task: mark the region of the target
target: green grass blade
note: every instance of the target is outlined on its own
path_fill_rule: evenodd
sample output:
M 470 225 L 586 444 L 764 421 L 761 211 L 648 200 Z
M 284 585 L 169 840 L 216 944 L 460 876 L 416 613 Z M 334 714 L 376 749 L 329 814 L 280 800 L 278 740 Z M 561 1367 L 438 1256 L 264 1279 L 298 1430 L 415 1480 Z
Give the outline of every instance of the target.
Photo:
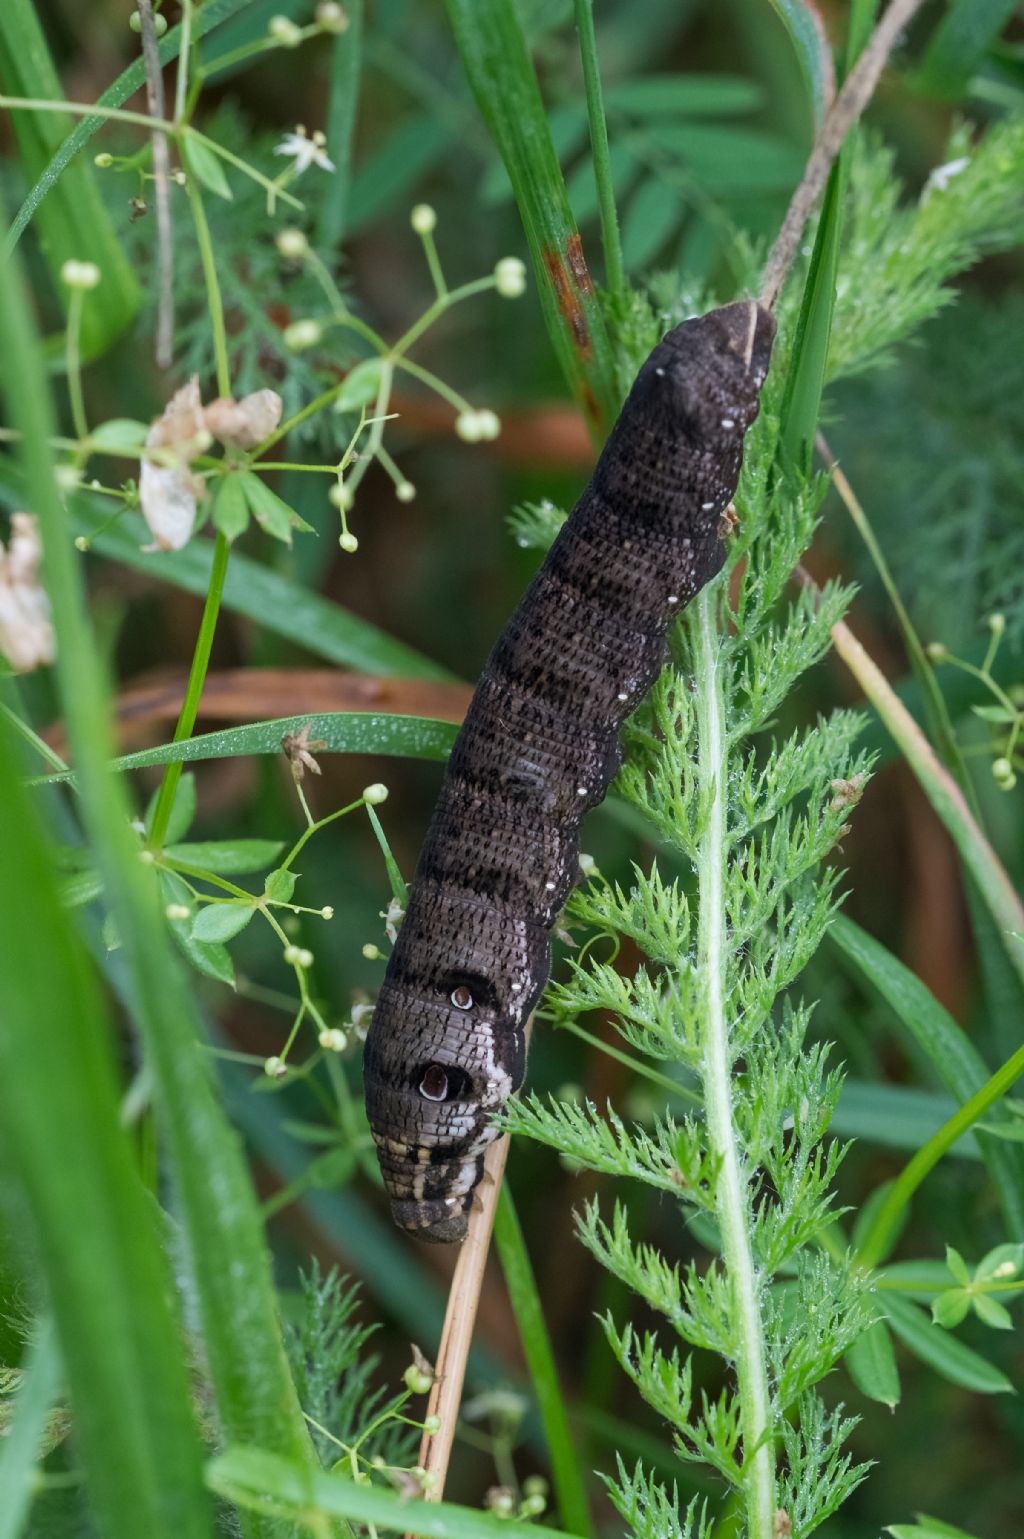
M 37 1462 L 43 1449 L 47 1419 L 59 1388 L 62 1366 L 53 1320 L 49 1316 L 37 1321 L 35 1339 L 25 1361 L 22 1381 L 15 1404 L 13 1420 L 0 1448 L 0 1491 L 4 1496 L 5 1505 L 0 1510 L 0 1539 L 18 1539 L 23 1532 L 34 1494 L 33 1485 Z
M 12 249 L 44 200 L 52 191 L 75 156 L 103 124 L 103 119 L 98 116 L 81 119 L 62 141 L 26 197 L 13 222 L 7 240 L 6 250 Z M 141 56 L 121 74 L 118 78 L 97 100 L 98 107 L 119 107 L 146 84 L 144 66 Z M 198 39 L 250 4 L 252 0 L 209 0 L 193 17 L 193 37 Z M 178 23 L 157 43 L 160 61 L 165 64 L 177 58 L 180 49 L 181 27 Z
M 954 101 L 963 95 L 975 70 L 1016 10 L 1016 0 L 953 0 L 946 13 L 936 27 L 914 79 L 915 86 L 926 93 Z
M 291 640 L 331 662 L 357 671 L 397 677 L 449 680 L 455 676 L 439 664 L 329 600 L 300 587 L 256 561 L 233 550 L 225 583 L 223 606 L 258 623 L 263 629 Z M 145 527 L 138 517 L 126 517 L 113 527 L 91 539 L 91 548 L 99 554 L 203 597 L 208 589 L 213 547 L 210 541 L 195 539 L 180 551 L 145 553 L 139 548 L 148 541 Z M 89 536 L 97 521 L 76 513 L 71 521 L 75 534 Z
M 5 338 L 3 383 L 11 422 L 19 432 L 29 504 L 38 515 L 45 553 L 45 580 L 53 608 L 57 645 L 57 682 L 76 769 L 84 824 L 98 861 L 131 980 L 132 1006 L 152 1075 L 159 1128 L 178 1199 L 219 1422 L 228 1440 L 255 1436 L 301 1465 L 317 1463 L 291 1380 L 279 1326 L 269 1260 L 255 1197 L 238 1142 L 214 1097 L 208 1063 L 201 1045 L 198 1014 L 172 950 L 153 870 L 141 862 L 122 786 L 109 773 L 109 713 L 101 664 L 87 620 L 80 558 L 69 538 L 48 446 L 53 434 L 53 417 L 42 358 L 18 264 L 10 259 L 0 289 L 0 331 Z M 270 1539 L 272 1526 L 248 1514 L 244 1522 L 249 1539 Z M 322 1520 L 312 1531 L 326 1536 L 332 1527 Z
M 892 1330 L 919 1359 L 952 1383 L 978 1393 L 1013 1393 L 1013 1385 L 1004 1374 L 946 1330 L 934 1324 L 918 1306 L 892 1292 L 886 1292 L 884 1303 L 887 1320 Z
M 424 718 L 397 715 L 354 713 L 326 713 L 274 719 L 173 742 L 110 760 L 108 770 L 121 771 L 168 763 L 190 763 L 219 758 L 280 753 L 283 735 L 308 727 L 312 738 L 324 742 L 326 751 L 409 757 L 440 761 L 446 760 L 458 729 L 455 724 Z M 77 772 L 72 770 L 36 778 L 35 785 L 77 780 Z
M 557 1530 L 529 1522 L 487 1514 L 476 1508 L 406 1499 L 380 1487 L 357 1484 L 348 1477 L 308 1471 L 270 1453 L 254 1447 L 232 1447 L 207 1465 L 207 1480 L 212 1489 L 242 1505 L 294 1515 L 308 1523 L 312 1514 L 332 1514 L 385 1529 L 442 1539 L 562 1539 Z
M 889 1005 L 952 1094 L 962 1103 L 968 1095 L 982 1090 L 990 1077 L 984 1060 L 950 1014 L 938 1002 L 920 979 L 863 929 L 844 916 L 837 916 L 828 934 L 846 958 Z M 1000 1200 L 1009 1235 L 1014 1239 L 1024 1238 L 1024 1148 L 981 1134 L 977 1139 Z M 1010 1116 L 994 1107 L 992 1119 Z
M 170 1271 L 160 1251 L 155 1215 L 133 1166 L 128 1137 L 120 1125 L 111 1028 L 88 960 L 62 912 L 43 833 L 20 782 L 6 725 L 0 739 L 0 803 L 4 808 L 4 878 L 0 883 L 0 932 L 4 937 L 0 967 L 0 1107 L 6 1175 L 24 1194 L 60 1339 L 91 1503 L 102 1532 L 111 1539 L 209 1539 L 209 1503 L 203 1491 L 198 1433 L 192 1415 L 181 1328 L 169 1309 Z
M 769 0 L 788 32 L 806 85 L 812 108 L 815 128 L 820 128 L 834 93 L 834 83 L 831 53 L 820 16 L 814 6 L 805 4 L 803 0 Z
M 1020 1047 L 986 1082 L 916 1153 L 888 1188 L 874 1215 L 860 1246 L 859 1258 L 864 1266 L 874 1266 L 887 1257 L 898 1236 L 908 1206 L 916 1189 L 957 1140 L 977 1122 L 1011 1089 L 1024 1073 L 1024 1047 Z
M 511 1195 L 506 1183 L 500 1192 L 495 1219 L 494 1238 L 544 1428 L 551 1465 L 555 1497 L 563 1526 L 568 1532 L 588 1538 L 593 1531 L 578 1455 L 574 1447 L 554 1358 L 533 1271 Z
M 81 164 L 67 169 L 63 179 L 39 214 L 39 227 L 42 249 L 56 295 L 66 313 L 71 290 L 60 279 L 60 269 L 66 260 L 86 260 L 96 263 L 102 276 L 99 286 L 89 294 L 82 313 L 81 345 L 84 358 L 98 355 L 130 324 L 141 304 L 141 292 L 95 184 L 93 167 Z M 32 0 L 6 0 L 0 8 L 0 89 L 7 95 L 59 101 L 64 96 Z M 70 119 L 53 112 L 15 111 L 10 115 L 22 165 L 29 177 L 39 176 L 48 167 L 70 127 Z
M 527 238 L 548 333 L 566 377 L 594 435 L 602 440 L 619 407 L 606 326 L 583 258 L 578 229 L 572 215 L 529 52 L 512 0 L 493 0 L 485 7 L 473 0 L 446 0 L 447 10 L 466 77 L 508 171 Z
M 810 472 L 823 391 L 836 288 L 846 176 L 846 155 L 841 153 L 828 179 L 800 309 L 781 410 L 781 441 L 785 455 L 806 474 Z
M 345 232 L 347 204 L 352 176 L 353 140 L 362 64 L 363 0 L 347 0 L 345 11 L 348 21 L 347 29 L 334 38 L 329 69 L 330 89 L 325 126 L 327 152 L 336 167 L 320 194 L 316 228 L 317 245 L 331 254 L 337 247 Z

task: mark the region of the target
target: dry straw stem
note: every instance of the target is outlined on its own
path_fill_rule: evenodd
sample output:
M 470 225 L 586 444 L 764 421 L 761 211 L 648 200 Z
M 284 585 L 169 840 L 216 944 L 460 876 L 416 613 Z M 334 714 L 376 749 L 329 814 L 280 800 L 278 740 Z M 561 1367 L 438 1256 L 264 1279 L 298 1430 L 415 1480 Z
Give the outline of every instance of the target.
M 827 115 L 766 263 L 760 301 L 767 309 L 772 309 L 798 250 L 804 226 L 824 187 L 833 163 L 848 132 L 869 103 L 887 59 L 900 34 L 920 8 L 924 0 L 893 0 L 846 79 Z
M 162 369 L 170 368 L 173 356 L 173 240 L 169 185 L 169 156 L 166 133 L 154 128 L 152 142 L 157 238 L 158 278 L 158 313 L 155 352 L 156 365 Z M 152 119 L 163 119 L 165 106 L 163 80 L 151 0 L 139 0 L 137 5 L 146 81 L 147 109 Z
M 467 1235 L 462 1245 L 450 1289 L 436 1367 L 436 1377 L 429 1396 L 427 1417 L 438 1416 L 441 1424 L 436 1434 L 424 1433 L 420 1449 L 419 1464 L 435 1481 L 424 1493 L 428 1501 L 441 1501 L 460 1407 L 465 1374 L 495 1215 L 510 1141 L 506 1134 L 491 1145 L 484 1160 L 484 1172 L 469 1219 Z
M 917 722 L 899 699 L 883 673 L 845 623 L 841 621 L 830 630 L 835 649 L 862 688 L 910 766 L 933 807 L 954 840 L 965 865 L 970 870 L 1004 940 L 1010 961 L 1024 981 L 1024 908 L 1002 864 L 976 820 L 957 782 L 943 765 Z M 803 567 L 797 567 L 795 575 L 804 587 L 817 593 L 817 586 Z

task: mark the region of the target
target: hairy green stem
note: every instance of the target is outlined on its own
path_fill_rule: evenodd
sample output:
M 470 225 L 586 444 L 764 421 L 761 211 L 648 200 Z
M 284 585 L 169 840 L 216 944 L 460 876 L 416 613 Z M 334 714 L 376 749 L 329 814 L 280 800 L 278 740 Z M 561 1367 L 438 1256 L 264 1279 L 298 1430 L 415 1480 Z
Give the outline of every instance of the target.
M 219 531 L 215 543 L 209 585 L 189 675 L 185 697 L 172 741 L 178 742 L 191 737 L 195 724 L 209 663 L 224 587 L 231 542 Z M 158 795 L 148 842 L 151 849 L 161 849 L 167 829 L 177 787 L 183 768 L 183 761 L 173 761 L 167 764 Z
M 726 916 L 725 911 L 726 797 L 728 758 L 714 589 L 705 588 L 695 602 L 697 708 L 702 829 L 697 855 L 699 896 L 698 969 L 706 990 L 702 1073 L 708 1137 L 718 1166 L 717 1214 L 731 1290 L 735 1364 L 745 1459 L 743 1479 L 748 1539 L 772 1539 L 775 1507 L 774 1451 L 770 1433 L 770 1406 L 757 1276 L 751 1248 L 749 1187 L 732 1115 L 732 1048 L 726 1010 Z
M 575 15 L 585 87 L 593 163 L 596 183 L 605 267 L 606 286 L 612 295 L 621 295 L 625 288 L 624 267 L 621 247 L 601 82 L 593 18 L 593 0 L 575 0 Z

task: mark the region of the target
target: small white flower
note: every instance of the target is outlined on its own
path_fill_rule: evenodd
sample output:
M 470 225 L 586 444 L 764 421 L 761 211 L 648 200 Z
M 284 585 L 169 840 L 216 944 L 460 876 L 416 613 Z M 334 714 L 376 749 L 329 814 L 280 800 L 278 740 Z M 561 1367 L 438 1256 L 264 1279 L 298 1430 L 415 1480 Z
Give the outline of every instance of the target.
M 358 550 L 359 546 L 358 538 L 347 529 L 339 537 L 339 545 L 346 553 L 353 554 Z
M 416 205 L 411 211 L 410 223 L 413 230 L 421 236 L 429 234 L 435 229 L 437 222 L 436 210 L 430 205 L 424 203 Z
M 511 299 L 521 297 L 526 288 L 526 267 L 521 259 L 514 257 L 506 257 L 497 262 L 494 271 L 497 292 L 500 296 Z
M 388 787 L 382 783 L 372 783 L 363 789 L 362 798 L 364 802 L 370 805 L 378 805 L 384 802 L 388 796 Z
M 393 945 L 397 940 L 397 932 L 405 913 L 404 909 L 396 898 L 392 898 L 385 913 L 381 915 L 385 920 L 385 933 Z
M 271 1078 L 283 1078 L 287 1073 L 287 1066 L 279 1056 L 273 1056 L 266 1059 L 264 1063 L 264 1073 Z
M 322 328 L 319 322 L 310 318 L 304 318 L 295 321 L 288 325 L 283 332 L 283 339 L 286 347 L 292 351 L 301 351 L 318 344 L 322 337 Z
M 336 168 L 325 151 L 326 139 L 322 132 L 316 131 L 310 136 L 301 124 L 293 133 L 286 134 L 281 142 L 274 149 L 274 153 L 291 157 L 295 161 L 294 176 L 299 176 L 312 165 L 318 165 L 322 170 L 333 172 Z
M 354 496 L 349 486 L 344 481 L 337 481 L 328 489 L 328 500 L 338 509 L 344 511 L 350 510 L 354 502 Z
M 408 503 L 415 499 L 416 493 L 416 487 L 410 482 L 406 480 L 400 482 L 396 485 L 395 492 L 396 498 L 403 503 Z
M 40 583 L 38 573 L 42 555 L 42 547 L 37 520 L 33 514 L 19 512 L 12 514 L 9 544 L 6 550 L 0 541 L 0 650 L 16 672 L 23 673 L 54 661 L 55 643 L 49 600 Z

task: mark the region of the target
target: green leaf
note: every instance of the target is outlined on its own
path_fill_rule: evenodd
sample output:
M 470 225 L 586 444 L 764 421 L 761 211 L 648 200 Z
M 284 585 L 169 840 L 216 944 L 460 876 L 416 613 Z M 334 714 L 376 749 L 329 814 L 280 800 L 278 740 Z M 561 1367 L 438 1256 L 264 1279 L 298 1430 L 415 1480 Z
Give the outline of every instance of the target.
M 965 1288 L 947 1289 L 932 1301 L 931 1310 L 932 1319 L 935 1324 L 947 1330 L 955 1329 L 965 1318 L 971 1307 L 971 1296 Z
M 575 1449 L 557 1373 L 556 1365 L 531 1263 L 507 1183 L 499 1194 L 494 1230 L 494 1238 L 543 1424 L 551 1465 L 556 1500 L 563 1526 L 572 1534 L 587 1536 L 593 1532 L 581 1470 L 583 1464 Z
M 532 1522 L 495 1516 L 476 1508 L 408 1499 L 378 1486 L 358 1484 L 346 1476 L 312 1471 L 259 1448 L 234 1446 L 207 1464 L 207 1484 L 216 1492 L 244 1507 L 264 1503 L 269 1499 L 289 1515 L 307 1520 L 310 1513 L 332 1514 L 395 1531 L 425 1536 L 429 1539 L 563 1539 L 560 1531 Z
M 226 200 L 231 201 L 233 196 L 223 165 L 219 157 L 208 146 L 192 133 L 186 130 L 182 143 L 182 152 L 187 171 L 195 176 L 209 191 Z
M 536 285 L 549 337 L 564 373 L 595 437 L 603 439 L 620 406 L 608 333 L 598 297 L 582 263 L 582 248 L 551 137 L 534 67 L 513 0 L 493 0 L 484 8 L 475 0 L 446 0 L 446 8 L 465 76 L 505 164 L 528 241 Z
M 937 1519 L 918 1514 L 916 1522 L 912 1525 L 896 1525 L 886 1528 L 885 1532 L 893 1536 L 893 1539 L 977 1539 L 974 1535 Z
M 964 1287 L 969 1286 L 971 1281 L 970 1272 L 962 1256 L 954 1247 L 947 1245 L 945 1253 L 947 1267 L 956 1282 Z
M 872 936 L 841 914 L 834 920 L 828 936 L 886 1002 L 937 1071 L 945 1085 L 960 1103 L 985 1086 L 990 1075 L 982 1058 L 956 1022 L 919 979 Z M 1010 1233 L 1019 1237 L 1024 1231 L 1024 1151 L 992 1143 L 982 1135 L 979 1146 L 998 1193 Z
M 396 715 L 339 712 L 282 718 L 214 732 L 144 750 L 110 761 L 108 768 L 119 771 L 172 762 L 192 762 L 257 754 L 280 754 L 282 736 L 309 726 L 310 736 L 323 740 L 327 751 L 419 758 L 438 761 L 446 760 L 458 730 L 454 724 L 425 718 Z M 75 780 L 75 772 L 70 770 L 39 778 L 36 785 Z
M 4 861 L 19 877 L 0 882 L 0 1019 L 0 1118 L 4 1127 L 0 1179 L 16 1194 L 31 1228 L 41 1276 L 54 1316 L 70 1393 L 76 1440 L 98 1528 L 109 1539 L 209 1539 L 209 1510 L 201 1485 L 200 1448 L 180 1342 L 181 1322 L 171 1310 L 172 1278 L 160 1241 L 154 1206 L 138 1179 L 134 1155 L 119 1119 L 114 1030 L 91 964 L 58 898 L 47 841 L 21 780 L 6 725 L 0 726 L 0 802 L 4 809 Z M 3 1470 L 16 1469 L 48 1404 L 55 1365 L 44 1362 L 31 1383 L 36 1405 Z M 4 1481 L 3 1510 L 17 1491 Z M 38 1351 L 49 1351 L 45 1331 Z
M 356 411 L 375 402 L 379 391 L 384 366 L 382 358 L 374 357 L 362 361 L 353 367 L 345 377 L 341 390 L 334 403 L 334 410 L 338 412 Z
M 254 916 L 255 910 L 252 904 L 239 901 L 205 904 L 198 912 L 193 920 L 191 933 L 193 940 L 225 943 L 246 927 Z
M 0 1510 L 0 1539 L 20 1539 L 33 1500 L 36 1494 L 37 1463 L 44 1451 L 47 1420 L 61 1384 L 61 1359 L 52 1318 L 45 1316 L 36 1321 L 33 1341 L 26 1355 L 22 1381 L 13 1410 L 13 1419 L 0 1443 L 0 1489 L 5 1497 Z
M 81 327 L 81 348 L 85 359 L 99 355 L 129 326 L 141 304 L 140 285 L 124 253 L 98 189 L 95 169 L 83 160 L 67 167 L 39 212 L 37 222 L 42 254 L 60 305 L 67 314 L 70 291 L 60 278 L 61 265 L 70 258 L 94 262 L 101 272 L 101 283 L 84 297 Z M 29 0 L 5 0 L 0 6 L 0 90 L 12 96 L 63 101 L 63 94 L 40 21 L 38 7 Z M 24 176 L 45 180 L 52 160 L 72 124 L 64 113 L 18 109 L 9 114 Z M 8 249 L 17 235 L 8 235 Z
M 980 1320 L 987 1325 L 996 1329 L 1013 1330 L 1013 1320 L 1005 1306 L 989 1294 L 985 1293 L 976 1293 L 972 1300 L 974 1311 Z
M 96 871 L 86 871 L 73 874 L 60 882 L 60 893 L 62 905 L 67 908 L 75 908 L 92 901 L 103 892 L 103 880 Z
M 845 1354 L 845 1361 L 854 1382 L 866 1397 L 893 1408 L 899 1403 L 901 1392 L 900 1382 L 891 1335 L 884 1319 L 878 1319 L 861 1334 Z
M 298 516 L 257 476 L 250 472 L 241 472 L 238 478 L 249 509 L 259 525 L 270 535 L 286 544 L 291 544 L 293 522 Z
M 996 1123 L 984 1122 L 978 1122 L 976 1131 L 985 1133 L 994 1138 L 1013 1143 L 1024 1143 L 1024 1124 L 1017 1122 Z
M 195 775 L 185 771 L 181 776 L 175 791 L 172 807 L 168 823 L 167 838 L 168 842 L 181 840 L 188 830 L 195 818 L 197 801 Z M 154 791 L 148 803 L 144 819 L 145 830 L 148 835 L 151 831 L 159 791 Z
M 148 424 L 131 419 L 119 418 L 106 421 L 90 432 L 89 439 L 91 448 L 98 452 L 106 452 L 117 455 L 136 456 L 144 445 L 149 429 Z
M 820 128 L 831 101 L 835 88 L 831 52 L 817 8 L 800 0 L 771 0 L 772 5 L 789 34 L 807 89 L 816 128 Z
M 934 30 L 913 82 L 919 89 L 944 99 L 955 100 L 964 93 L 972 76 L 1016 9 L 1016 0 L 953 0 L 945 15 Z
M 732 116 L 755 111 L 764 105 L 764 90 L 759 83 L 739 76 L 708 74 L 658 74 L 620 81 L 605 88 L 604 97 L 607 108 L 642 118 L 661 116 L 675 118 Z
M 265 881 L 264 896 L 273 902 L 288 903 L 292 898 L 297 880 L 296 873 L 288 869 L 280 868 L 269 873 Z
M 271 865 L 285 847 L 283 841 L 259 839 L 237 839 L 220 841 L 199 841 L 165 846 L 164 854 L 174 860 L 221 875 L 243 874 L 260 871 Z
M 1003 1373 L 960 1341 L 929 1321 L 918 1306 L 892 1294 L 887 1294 L 886 1305 L 887 1317 L 892 1330 L 917 1357 L 941 1376 L 963 1388 L 986 1394 L 1013 1392 L 1013 1386 Z
M 384 141 L 362 159 L 352 181 L 345 235 L 350 238 L 408 196 L 412 200 L 412 191 L 449 150 L 453 135 L 453 125 L 439 113 L 427 111 L 406 116 Z
M 997 1246 L 988 1252 L 978 1265 L 975 1272 L 975 1281 L 988 1281 L 998 1277 L 1010 1282 L 1024 1274 L 1024 1244 L 1016 1243 L 1005 1243 Z
M 340 666 L 387 676 L 449 680 L 455 676 L 441 665 L 328 600 L 235 550 L 227 569 L 223 605 L 255 622 L 264 632 L 279 635 Z M 150 539 L 148 530 L 138 515 L 126 515 L 114 526 L 94 536 L 92 551 L 201 597 L 208 590 L 213 546 L 206 540 L 194 539 L 181 551 L 152 554 L 140 549 Z M 92 537 L 96 525 L 108 517 L 108 505 L 80 495 L 72 501 L 78 510 L 71 519 L 72 533 Z M 79 510 L 93 506 L 96 516 L 88 516 Z M 16 507 L 23 501 L 15 482 Z
M 332 253 L 347 232 L 347 208 L 352 177 L 353 142 L 361 79 L 363 24 L 363 0 L 347 0 L 345 10 L 348 26 L 333 38 L 329 67 L 330 93 L 324 124 L 327 154 L 336 167 L 334 173 L 322 183 L 317 202 L 317 245 Z
M 229 541 L 234 541 L 244 533 L 249 523 L 249 508 L 242 482 L 242 476 L 237 473 L 229 473 L 221 477 L 215 489 L 211 515 L 215 527 L 220 530 Z
M 640 184 L 630 201 L 622 223 L 623 258 L 627 268 L 635 272 L 650 263 L 658 254 L 680 223 L 683 211 L 681 201 L 676 191 L 656 177 L 650 177 Z
M 970 708 L 974 714 L 986 721 L 998 724 L 1011 724 L 1018 719 L 1018 713 L 1010 708 L 999 705 L 974 705 Z

